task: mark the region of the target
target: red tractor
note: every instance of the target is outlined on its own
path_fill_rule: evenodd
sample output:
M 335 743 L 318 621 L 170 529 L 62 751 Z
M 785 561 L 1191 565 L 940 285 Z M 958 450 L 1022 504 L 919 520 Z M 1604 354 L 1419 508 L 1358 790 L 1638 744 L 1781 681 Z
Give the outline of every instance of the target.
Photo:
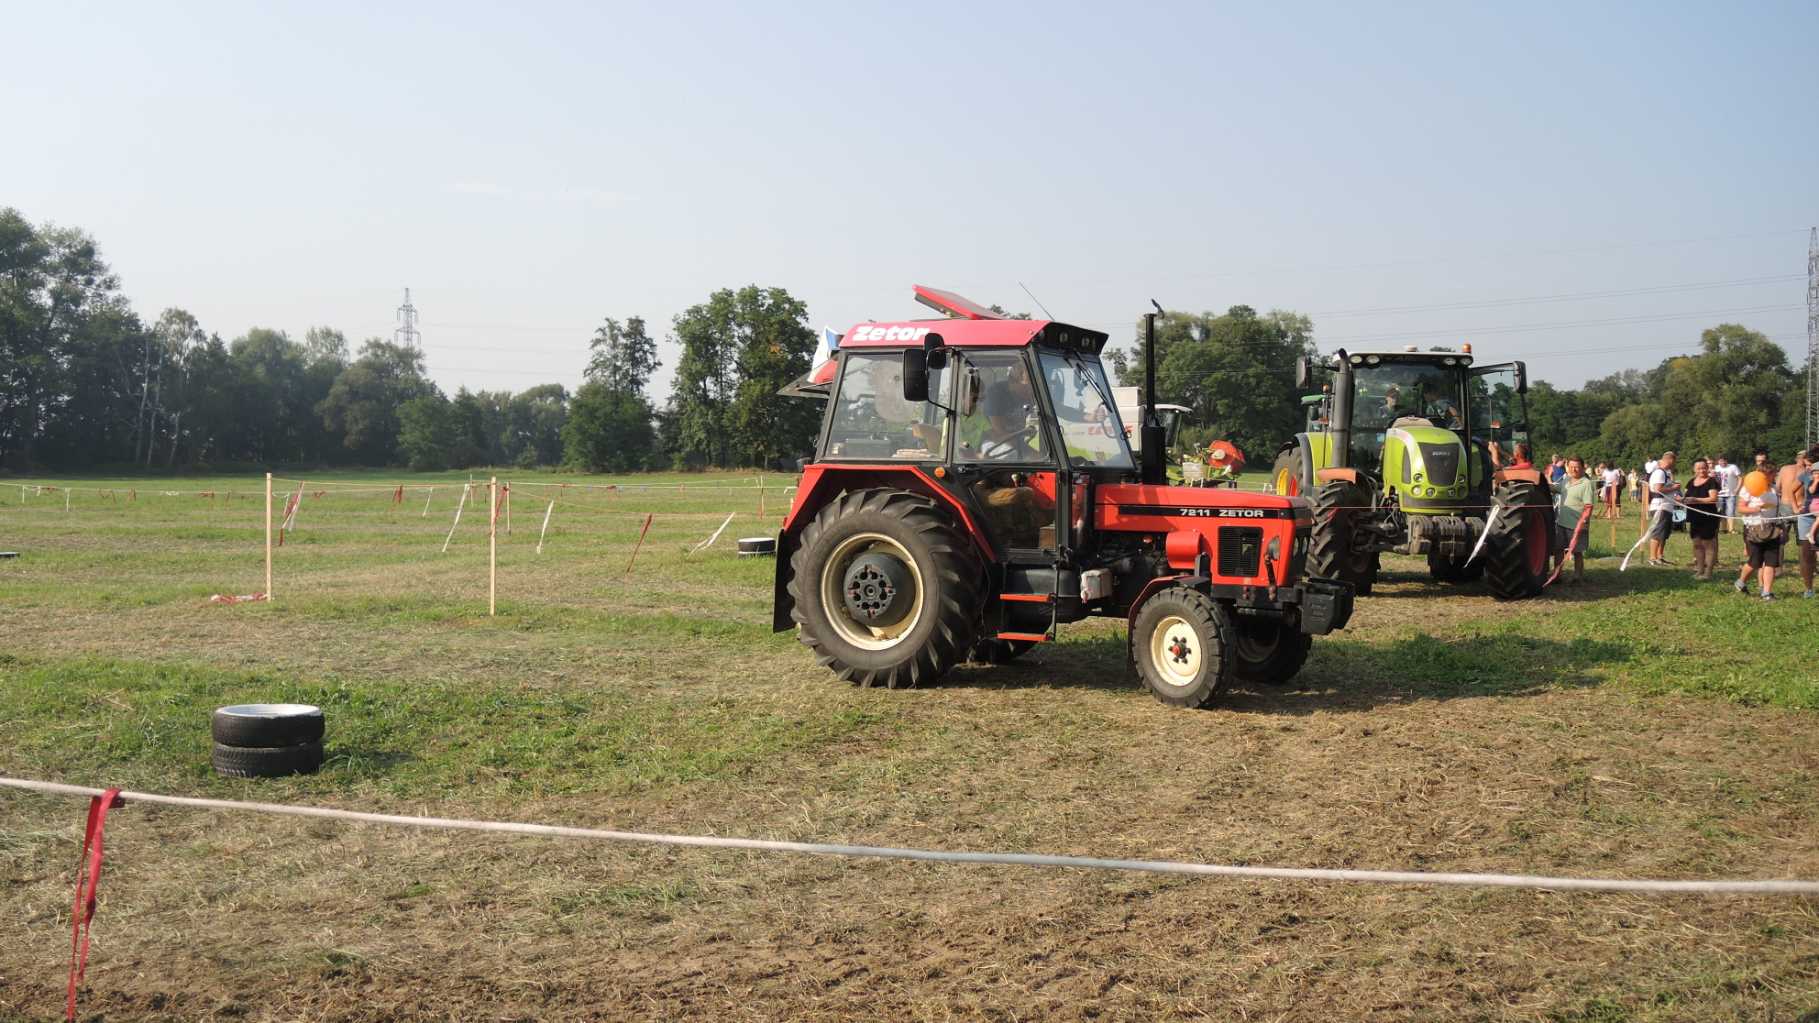
M 788 393 L 823 396 L 827 404 L 814 461 L 807 465 L 777 543 L 774 628 L 794 628 L 823 664 L 851 683 L 899 688 L 932 683 L 965 659 L 1004 662 L 1053 637 L 1059 624 L 1095 615 L 1127 618 L 1129 657 L 1152 694 L 1172 706 L 1203 707 L 1231 680 L 1283 684 L 1300 671 L 1313 637 L 1344 626 L 1353 608 L 1348 583 L 1303 577 L 1313 518 L 1303 498 L 1219 488 L 1166 486 L 1162 426 L 1146 413 L 1140 461 L 1133 457 L 1099 354 L 1108 335 L 1059 322 L 1007 319 L 951 293 L 916 287 L 917 300 L 948 314 L 944 319 L 861 323 L 844 334 L 832 356 Z M 1146 408 L 1155 409 L 1152 316 L 1146 353 Z

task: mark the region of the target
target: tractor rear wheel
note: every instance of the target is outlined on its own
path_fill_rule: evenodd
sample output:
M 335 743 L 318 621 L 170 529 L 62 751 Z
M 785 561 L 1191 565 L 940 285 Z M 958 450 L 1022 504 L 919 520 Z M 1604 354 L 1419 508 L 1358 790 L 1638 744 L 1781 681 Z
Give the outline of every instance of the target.
M 1144 684 L 1159 701 L 1174 707 L 1199 708 L 1211 702 L 1233 677 L 1235 664 L 1233 626 L 1225 608 L 1200 591 L 1184 586 L 1169 586 L 1157 592 L 1141 605 L 1131 623 L 1128 642 L 1129 655 Z
M 968 654 L 977 638 L 982 570 L 973 545 L 930 498 L 906 491 L 875 489 L 844 493 L 824 507 L 804 529 L 794 552 L 789 590 L 801 642 L 842 679 L 866 687 L 907 688 L 936 681 Z
M 1493 503 L 1500 508 L 1480 558 L 1485 562 L 1484 577 L 1494 596 L 1504 600 L 1525 599 L 1539 595 L 1546 584 L 1554 529 L 1553 509 L 1548 493 L 1536 484 L 1525 480 L 1510 480 L 1498 485 L 1493 493 Z
M 1238 616 L 1233 627 L 1235 662 L 1234 671 L 1236 680 L 1274 685 L 1285 685 L 1295 677 L 1304 665 L 1311 649 L 1312 637 L 1290 624 L 1279 620 Z
M 1376 579 L 1378 568 L 1378 555 L 1371 551 L 1359 551 L 1354 548 L 1354 534 L 1360 524 L 1368 518 L 1370 502 L 1367 493 L 1358 485 L 1340 480 L 1319 484 L 1313 495 L 1313 524 L 1307 567 L 1311 576 L 1349 582 L 1358 596 L 1369 595 Z
M 1483 575 L 1485 562 L 1482 556 L 1467 563 L 1466 556 L 1452 557 L 1442 554 L 1438 549 L 1430 548 L 1427 555 L 1430 574 L 1435 581 L 1443 583 L 1466 583 L 1475 581 Z

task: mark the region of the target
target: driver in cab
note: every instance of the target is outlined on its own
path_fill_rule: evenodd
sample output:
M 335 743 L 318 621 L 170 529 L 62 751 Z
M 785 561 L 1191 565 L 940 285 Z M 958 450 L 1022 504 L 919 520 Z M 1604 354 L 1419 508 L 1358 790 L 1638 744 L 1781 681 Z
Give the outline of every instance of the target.
M 1029 413 L 1036 403 L 1033 385 L 1021 361 L 1010 364 L 1005 376 L 989 385 L 982 394 L 981 409 L 987 421 L 987 428 L 978 448 L 981 459 L 995 461 L 1032 461 L 1036 453 L 1031 443 L 1035 433 L 1029 422 Z

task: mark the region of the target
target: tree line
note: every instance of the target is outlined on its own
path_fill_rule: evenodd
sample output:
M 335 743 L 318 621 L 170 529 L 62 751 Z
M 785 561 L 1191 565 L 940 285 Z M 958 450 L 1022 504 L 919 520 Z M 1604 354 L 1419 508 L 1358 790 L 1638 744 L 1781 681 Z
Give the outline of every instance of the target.
M 78 229 L 32 224 L 17 209 L 0 209 L 0 467 L 16 470 L 227 468 L 275 465 L 461 468 L 484 465 L 567 466 L 588 471 L 758 466 L 793 460 L 811 449 L 820 408 L 776 392 L 805 371 L 816 344 L 804 304 L 780 288 L 721 289 L 675 318 L 670 335 L 681 351 L 670 395 L 659 405 L 647 391 L 659 364 L 657 345 L 642 318 L 606 319 L 590 340 L 584 382 L 573 393 L 557 382 L 517 391 L 459 389 L 451 396 L 427 377 L 423 350 L 372 337 L 354 349 L 341 331 L 313 326 L 299 340 L 280 330 L 255 328 L 226 341 L 180 307 L 166 310 L 148 324 L 134 311 L 93 239 Z
M 777 390 L 807 371 L 816 341 L 805 304 L 780 287 L 718 290 L 673 319 L 668 336 L 679 353 L 669 394 L 660 404 L 648 391 L 660 364 L 658 344 L 641 317 L 607 318 L 588 341 L 589 362 L 576 391 L 554 382 L 518 391 L 461 389 L 446 395 L 427 375 L 422 350 L 372 337 L 354 349 L 341 331 L 315 326 L 299 337 L 260 327 L 226 341 L 182 309 L 167 309 L 148 324 L 132 308 L 92 238 L 77 229 L 33 225 L 14 209 L 0 209 L 0 467 L 16 470 L 297 466 L 401 466 L 425 470 L 493 465 L 562 466 L 594 471 L 789 465 L 812 450 L 822 404 L 778 396 Z M 1571 390 L 1532 380 L 1528 405 L 1537 455 L 1559 451 L 1634 465 L 1666 449 L 1743 458 L 1760 446 L 1782 459 L 1803 441 L 1804 377 L 1779 346 L 1741 325 L 1723 324 L 1703 331 L 1697 349 L 1646 370 L 1624 369 Z M 1259 463 L 1305 421 L 1292 373 L 1296 356 L 1315 354 L 1312 321 L 1303 314 L 1238 305 L 1223 313 L 1170 311 L 1157 318 L 1158 387 L 1165 401 L 1189 406 L 1186 440 L 1230 439 Z M 1106 358 L 1123 384 L 1141 383 L 1140 353 L 1111 347 Z

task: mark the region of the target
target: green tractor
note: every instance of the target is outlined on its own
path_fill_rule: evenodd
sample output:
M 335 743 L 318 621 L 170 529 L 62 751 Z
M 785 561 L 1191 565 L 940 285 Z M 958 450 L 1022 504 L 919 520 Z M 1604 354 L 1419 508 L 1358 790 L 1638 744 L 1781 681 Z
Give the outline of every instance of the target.
M 1298 361 L 1296 386 L 1306 391 L 1321 377 L 1321 392 L 1304 397 L 1307 425 L 1277 456 L 1269 486 L 1276 494 L 1309 496 L 1315 509 L 1308 565 L 1310 575 L 1348 581 L 1360 595 L 1371 592 L 1383 552 L 1426 557 L 1433 579 L 1447 584 L 1483 580 L 1501 600 L 1537 596 L 1547 583 L 1555 520 L 1551 490 L 1539 471 L 1529 466 L 1493 468 L 1489 446 L 1497 444 L 1507 467 L 1516 443 L 1527 442 L 1526 371 L 1522 362 L 1474 367 L 1469 344 L 1460 350 L 1335 353 L 1329 362 Z

